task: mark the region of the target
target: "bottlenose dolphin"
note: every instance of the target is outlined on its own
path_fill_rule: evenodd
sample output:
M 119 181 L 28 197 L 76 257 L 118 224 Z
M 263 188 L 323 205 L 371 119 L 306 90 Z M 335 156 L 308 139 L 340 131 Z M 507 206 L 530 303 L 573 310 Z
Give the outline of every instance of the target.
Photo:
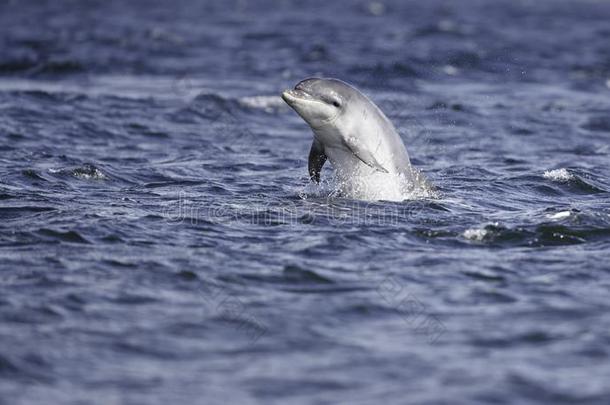
M 336 171 L 342 190 L 349 194 L 370 199 L 389 199 L 396 200 L 405 199 L 404 195 L 418 187 L 427 188 L 423 175 L 412 166 L 406 149 L 398 133 L 387 117 L 370 99 L 353 87 L 338 79 L 308 78 L 298 83 L 294 89 L 283 91 L 282 99 L 299 114 L 313 130 L 314 136 L 308 159 L 308 169 L 310 177 L 317 184 L 320 180 L 320 171 L 328 158 Z M 384 193 L 383 187 L 397 189 L 393 192 Z

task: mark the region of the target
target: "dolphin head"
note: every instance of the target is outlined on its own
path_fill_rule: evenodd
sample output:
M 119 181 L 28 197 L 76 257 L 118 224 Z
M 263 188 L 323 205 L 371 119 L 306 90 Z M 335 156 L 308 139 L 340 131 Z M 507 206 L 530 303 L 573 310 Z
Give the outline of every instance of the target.
M 345 111 L 353 89 L 345 83 L 336 79 L 308 78 L 298 83 L 294 89 L 283 91 L 282 96 L 283 100 L 291 107 L 313 128 L 319 128 L 334 121 Z

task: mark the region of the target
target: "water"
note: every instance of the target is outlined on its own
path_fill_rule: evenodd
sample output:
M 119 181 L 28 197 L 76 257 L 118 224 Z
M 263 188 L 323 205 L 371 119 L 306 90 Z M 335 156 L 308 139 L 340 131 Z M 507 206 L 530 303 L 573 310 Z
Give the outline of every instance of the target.
M 0 3 L 0 360 L 0 404 L 14 404 L 317 403 L 609 403 L 610 270 L 610 50 L 608 46 L 610 3 L 604 1 L 314 2 L 161 2 L 4 1 Z M 414 163 L 437 188 L 440 197 L 399 202 L 368 202 L 332 197 L 332 183 L 317 188 L 307 184 L 306 158 L 311 140 L 309 128 L 279 98 L 280 91 L 315 73 L 349 81 L 374 100 L 399 129 Z M 326 167 L 321 177 L 331 179 L 332 171 Z

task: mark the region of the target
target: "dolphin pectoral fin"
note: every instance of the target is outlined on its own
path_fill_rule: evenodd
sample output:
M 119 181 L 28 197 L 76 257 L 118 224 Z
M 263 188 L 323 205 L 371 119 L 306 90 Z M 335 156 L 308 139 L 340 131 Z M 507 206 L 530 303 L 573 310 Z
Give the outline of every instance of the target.
M 327 159 L 323 146 L 320 142 L 314 139 L 311 147 L 308 159 L 308 170 L 311 180 L 317 183 L 321 182 L 320 181 L 320 173 L 323 166 Z
M 372 152 L 358 143 L 355 138 L 348 137 L 344 142 L 346 146 L 357 158 L 370 167 L 385 173 L 389 173 L 389 171 L 382 166 L 375 158 Z

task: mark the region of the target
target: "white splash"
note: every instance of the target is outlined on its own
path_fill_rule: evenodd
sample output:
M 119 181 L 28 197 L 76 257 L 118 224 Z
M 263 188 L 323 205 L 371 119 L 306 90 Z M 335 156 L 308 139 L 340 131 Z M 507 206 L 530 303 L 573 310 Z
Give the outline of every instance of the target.
M 336 181 L 338 194 L 350 198 L 368 201 L 401 201 L 428 198 L 435 198 L 439 196 L 419 172 L 414 172 L 413 177 L 402 174 L 390 174 L 377 172 L 364 175 L 360 174 L 354 174 L 347 176 L 338 175 Z
M 462 236 L 466 239 L 476 241 L 483 241 L 486 236 L 490 233 L 490 231 L 484 228 L 474 228 L 472 229 L 468 229 L 464 231 Z
M 553 180 L 551 181 L 566 182 L 572 180 L 576 177 L 566 169 L 564 168 L 560 168 L 562 169 L 557 169 L 544 172 L 543 177 L 546 179 Z
M 300 193 L 302 199 L 308 196 L 317 197 L 323 196 L 330 197 L 341 197 L 366 201 L 394 201 L 398 202 L 402 201 L 423 199 L 430 198 L 439 198 L 439 194 L 427 181 L 421 174 L 417 173 L 417 177 L 414 181 L 410 179 L 403 174 L 390 174 L 378 172 L 364 176 L 354 176 L 350 178 L 343 178 L 335 173 L 328 181 L 323 181 L 319 185 L 309 182 Z
M 86 166 L 73 169 L 61 168 L 48 168 L 48 172 L 51 174 L 64 174 L 74 176 L 74 177 L 86 180 L 106 180 L 107 176 L 96 167 L 88 167 Z
M 572 215 L 571 211 L 562 211 L 552 214 L 548 214 L 547 216 L 549 219 L 558 220 L 567 218 L 571 216 Z
M 78 178 L 88 180 L 103 180 L 107 179 L 107 176 L 98 169 L 94 167 L 93 171 L 87 171 L 77 170 L 73 171 L 73 175 Z

